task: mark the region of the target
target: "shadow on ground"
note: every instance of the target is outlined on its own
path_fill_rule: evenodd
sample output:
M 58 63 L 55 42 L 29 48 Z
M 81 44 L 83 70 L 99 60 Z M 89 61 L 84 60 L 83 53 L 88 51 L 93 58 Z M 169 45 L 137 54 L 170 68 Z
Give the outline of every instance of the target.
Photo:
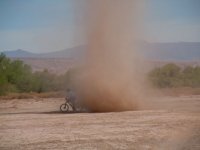
M 49 111 L 47 112 L 19 112 L 5 113 L 0 113 L 0 115 L 5 115 L 20 114 L 70 114 L 83 113 L 87 113 L 89 112 L 81 111 L 72 112 L 74 111 L 67 112 L 55 111 Z

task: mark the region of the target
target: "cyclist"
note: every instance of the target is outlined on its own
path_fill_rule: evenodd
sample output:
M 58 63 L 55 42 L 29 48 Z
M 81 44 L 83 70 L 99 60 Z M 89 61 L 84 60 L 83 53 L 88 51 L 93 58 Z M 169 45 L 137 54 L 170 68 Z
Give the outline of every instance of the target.
M 75 92 L 70 89 L 67 89 L 66 98 L 65 99 L 72 104 L 72 107 L 75 112 L 76 110 L 76 96 Z

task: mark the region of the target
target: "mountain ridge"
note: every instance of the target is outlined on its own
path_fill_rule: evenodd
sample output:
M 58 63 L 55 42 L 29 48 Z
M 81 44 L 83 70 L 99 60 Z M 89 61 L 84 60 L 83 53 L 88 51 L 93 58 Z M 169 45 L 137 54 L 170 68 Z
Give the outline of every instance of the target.
M 140 53 L 146 58 L 144 59 L 153 60 L 171 61 L 176 60 L 192 60 L 192 61 L 196 60 L 200 60 L 200 42 L 177 42 L 159 43 L 155 43 L 141 42 L 138 47 L 139 49 L 139 53 Z M 1 53 L 4 53 L 7 57 L 16 58 L 59 58 L 78 59 L 84 57 L 84 53 L 86 50 L 87 46 L 81 45 L 82 46 L 77 46 L 75 47 L 57 51 L 44 53 L 34 53 L 24 50 L 19 49 L 11 51 L 5 51 Z
M 85 50 L 85 46 L 75 46 L 77 47 L 69 48 L 65 49 L 51 52 L 41 53 L 36 53 L 30 52 L 26 50 L 19 49 L 15 50 L 4 51 L 0 52 L 0 53 L 4 53 L 7 57 L 14 58 L 74 58 L 80 55 L 83 55 L 83 51 Z

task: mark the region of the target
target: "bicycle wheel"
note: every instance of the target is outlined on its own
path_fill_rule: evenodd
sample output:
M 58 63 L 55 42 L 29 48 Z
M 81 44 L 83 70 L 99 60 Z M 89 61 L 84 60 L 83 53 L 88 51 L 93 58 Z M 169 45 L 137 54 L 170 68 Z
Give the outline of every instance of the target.
M 67 112 L 69 110 L 69 106 L 66 104 L 62 104 L 60 107 L 61 112 Z

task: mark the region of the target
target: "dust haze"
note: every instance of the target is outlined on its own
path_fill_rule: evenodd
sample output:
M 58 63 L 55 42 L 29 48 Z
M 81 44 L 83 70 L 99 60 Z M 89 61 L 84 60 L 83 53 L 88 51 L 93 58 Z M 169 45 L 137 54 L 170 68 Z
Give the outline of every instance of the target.
M 88 44 L 88 49 L 86 53 L 86 58 L 79 75 L 75 78 L 76 84 L 76 89 L 81 100 L 90 110 L 100 112 L 102 112 L 132 110 L 137 110 L 139 101 L 142 101 L 141 95 L 143 94 L 144 84 L 144 73 L 143 75 L 144 66 L 142 62 L 142 56 L 138 54 L 137 45 L 137 41 L 141 33 L 141 22 L 143 15 L 143 5 L 140 1 L 125 0 L 127 1 L 115 0 L 110 0 L 108 1 L 104 0 L 102 1 L 87 1 L 87 12 L 85 16 L 87 18 L 85 38 Z

